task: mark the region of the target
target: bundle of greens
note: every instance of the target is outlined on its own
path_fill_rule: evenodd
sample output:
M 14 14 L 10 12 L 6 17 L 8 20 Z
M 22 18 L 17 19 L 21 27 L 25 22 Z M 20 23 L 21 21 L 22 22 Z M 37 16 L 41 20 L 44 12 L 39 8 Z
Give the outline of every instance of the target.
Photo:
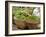
M 34 16 L 32 15 L 34 8 L 35 7 L 13 7 L 13 15 L 19 20 L 25 20 L 23 21 L 28 20 L 38 21 L 39 19 L 39 17 L 38 16 Z

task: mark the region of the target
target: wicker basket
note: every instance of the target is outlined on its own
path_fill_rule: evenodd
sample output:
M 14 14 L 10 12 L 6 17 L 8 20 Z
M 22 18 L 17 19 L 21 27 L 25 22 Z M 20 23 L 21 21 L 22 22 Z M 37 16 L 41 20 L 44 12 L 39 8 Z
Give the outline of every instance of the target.
M 14 19 L 15 24 L 16 22 L 16 27 L 19 29 L 26 29 L 24 28 L 31 29 L 37 29 L 39 24 L 39 22 L 37 21 L 27 20 L 23 21 L 25 20 L 20 20 Z

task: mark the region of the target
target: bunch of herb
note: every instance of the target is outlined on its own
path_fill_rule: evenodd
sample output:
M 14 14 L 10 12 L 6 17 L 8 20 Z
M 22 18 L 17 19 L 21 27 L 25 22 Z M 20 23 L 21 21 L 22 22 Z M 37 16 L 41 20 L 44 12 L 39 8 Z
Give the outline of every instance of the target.
M 33 13 L 33 9 L 35 8 L 31 8 L 23 7 L 14 7 L 13 10 L 13 15 L 19 20 L 29 20 L 38 21 L 39 19 L 39 17 L 37 16 L 32 16 L 31 14 Z M 28 16 L 28 14 L 29 14 L 29 15 Z M 30 17 L 30 15 L 31 15 L 31 16 Z

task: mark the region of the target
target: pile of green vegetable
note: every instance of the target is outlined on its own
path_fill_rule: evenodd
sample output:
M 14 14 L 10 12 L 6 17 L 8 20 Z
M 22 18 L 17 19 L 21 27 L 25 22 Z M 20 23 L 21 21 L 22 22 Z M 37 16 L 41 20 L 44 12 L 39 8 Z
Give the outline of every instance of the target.
M 11 9 L 13 9 L 13 16 L 14 16 L 19 20 L 32 20 L 36 21 L 40 19 L 39 18 L 38 16 L 34 16 L 32 15 L 34 8 L 35 7 L 15 7 L 15 6 Z M 31 15 L 31 16 L 30 17 L 30 15 Z

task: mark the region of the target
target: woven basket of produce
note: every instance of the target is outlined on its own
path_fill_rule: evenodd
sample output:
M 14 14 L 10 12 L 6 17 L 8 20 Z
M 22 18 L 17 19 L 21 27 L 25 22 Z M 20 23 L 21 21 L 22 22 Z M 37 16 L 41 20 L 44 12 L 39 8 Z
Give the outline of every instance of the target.
M 39 24 L 40 24 L 40 20 L 39 16 L 37 16 L 33 15 L 33 13 L 34 7 L 13 7 L 13 12 L 14 18 L 13 16 L 14 22 L 15 24 L 18 29 L 37 29 Z

